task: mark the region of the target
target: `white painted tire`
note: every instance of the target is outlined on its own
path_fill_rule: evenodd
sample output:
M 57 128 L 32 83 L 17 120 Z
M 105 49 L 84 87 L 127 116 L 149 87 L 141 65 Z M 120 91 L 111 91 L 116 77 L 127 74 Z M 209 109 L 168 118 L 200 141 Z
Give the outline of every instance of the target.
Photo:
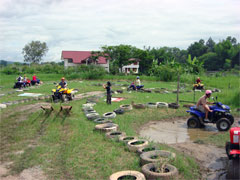
M 92 106 L 96 105 L 96 103 L 88 103 L 86 104 L 81 105 L 84 107 L 94 107 Z
M 127 144 L 129 141 L 135 140 L 138 138 L 134 136 L 121 136 L 120 138 L 119 136 L 119 141 L 123 142 Z
M 113 174 L 109 177 L 109 180 L 118 180 L 124 178 L 125 176 L 127 180 L 127 177 L 132 178 L 134 178 L 136 180 L 146 180 L 145 176 L 140 172 L 136 171 L 126 170 L 128 171 L 123 171 L 117 172 Z
M 92 120 L 96 119 L 100 117 L 98 113 L 89 113 L 91 114 L 86 114 L 86 116 L 88 120 Z
M 118 139 L 122 136 L 126 136 L 126 133 L 125 132 L 115 131 L 113 132 L 108 132 L 106 133 L 106 137 L 110 139 L 115 139 L 120 140 Z
M 175 153 L 163 150 L 153 150 L 155 151 L 151 151 L 145 152 L 140 155 L 140 159 L 141 165 L 142 165 L 150 163 L 156 163 L 160 162 L 164 159 L 165 160 L 171 160 L 176 158 L 176 154 Z
M 99 124 L 95 126 L 95 129 L 98 130 L 105 132 L 111 132 L 109 131 L 113 132 L 111 131 L 117 131 L 118 127 L 118 125 L 113 123 L 107 123 L 103 124 Z
M 108 112 L 103 114 L 103 118 L 105 118 L 112 119 L 116 117 L 116 113 L 114 112 Z
M 107 119 L 108 118 L 98 118 L 93 121 L 93 122 L 99 124 L 110 123 L 114 123 L 112 121 Z
M 145 105 L 149 108 L 157 108 L 157 106 L 158 108 L 157 103 L 154 103 L 150 102 Z
M 129 151 L 134 152 L 138 152 L 136 151 L 140 148 L 146 147 L 148 145 L 148 141 L 146 140 L 131 140 L 133 141 L 128 141 L 127 145 L 129 150 Z M 139 143 L 141 144 L 136 144 Z
M 158 102 L 156 103 L 158 108 L 167 108 L 168 107 L 168 103 L 164 102 Z
M 132 106 L 133 105 L 127 104 L 123 105 L 119 105 L 121 106 L 119 107 L 125 111 L 129 111 L 133 109 Z

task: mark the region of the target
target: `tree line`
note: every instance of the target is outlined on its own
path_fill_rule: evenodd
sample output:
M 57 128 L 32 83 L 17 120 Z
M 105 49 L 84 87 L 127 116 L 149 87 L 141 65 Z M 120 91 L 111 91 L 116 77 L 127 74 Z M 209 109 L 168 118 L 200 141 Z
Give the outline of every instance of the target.
M 202 68 L 208 71 L 228 70 L 235 67 L 239 67 L 240 57 L 240 43 L 237 43 L 236 37 L 230 37 L 230 36 L 225 39 L 220 41 L 217 43 L 210 37 L 206 42 L 201 38 L 198 42 L 191 43 L 186 50 L 182 50 L 176 47 L 162 47 L 158 48 L 144 47 L 144 49 L 140 49 L 130 45 L 106 46 L 101 47 L 102 52 L 109 55 L 110 63 L 110 69 L 113 74 L 118 72 L 119 67 L 121 67 L 129 63 L 127 59 L 134 58 L 140 59 L 140 72 L 144 74 L 151 74 L 152 66 L 157 66 L 172 62 L 173 63 L 179 63 L 183 65 L 192 65 L 193 71 L 194 72 L 198 73 Z
M 173 67 L 180 66 L 185 67 L 184 70 L 188 73 L 198 73 L 205 70 L 209 71 L 213 71 L 228 70 L 234 68 L 239 69 L 240 57 L 240 43 L 238 43 L 236 38 L 230 36 L 225 39 L 221 40 L 217 43 L 210 37 L 206 42 L 202 39 L 191 44 L 190 44 L 186 50 L 182 50 L 176 47 L 161 47 L 157 48 L 153 47 L 145 47 L 142 49 L 129 45 L 106 46 L 108 45 L 100 47 L 100 51 L 92 51 L 92 59 L 96 61 L 99 56 L 104 56 L 109 59 L 110 65 L 110 74 L 119 74 L 119 70 L 125 65 L 129 64 L 129 59 L 132 58 L 140 59 L 140 68 L 139 70 L 141 74 L 149 75 L 162 76 L 169 76 L 164 73 L 170 74 L 175 72 Z M 24 62 L 39 64 L 42 60 L 43 56 L 45 56 L 48 50 L 47 44 L 44 42 L 36 41 L 32 41 L 26 45 L 22 50 L 23 58 L 24 56 Z M 55 63 L 50 63 L 50 65 L 44 65 L 44 71 L 50 71 L 55 68 L 51 68 L 49 67 Z M 8 64 L 4 61 L 1 61 L 2 66 Z M 25 67 L 28 71 L 32 71 L 30 67 L 29 68 Z M 63 69 L 61 67 L 60 73 Z

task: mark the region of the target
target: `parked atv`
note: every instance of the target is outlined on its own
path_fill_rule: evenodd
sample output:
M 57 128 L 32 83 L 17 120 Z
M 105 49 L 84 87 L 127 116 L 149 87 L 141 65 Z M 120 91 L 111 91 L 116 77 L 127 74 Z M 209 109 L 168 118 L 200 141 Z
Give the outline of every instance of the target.
M 226 147 L 225 145 L 227 155 L 229 159 L 236 159 L 240 157 L 240 127 L 234 127 L 230 129 L 230 142 L 226 142 Z
M 73 89 L 63 88 L 60 86 L 58 86 L 57 89 L 52 89 L 52 91 L 54 94 L 52 96 L 54 102 L 58 102 L 56 101 L 61 100 L 63 102 L 67 101 L 67 100 L 71 101 L 69 100 L 73 100 L 74 96 L 73 91 Z
M 199 90 L 203 90 L 204 88 L 204 84 L 198 83 L 197 83 L 193 85 L 193 90 L 198 89 Z
M 201 112 L 200 110 L 196 109 L 196 106 L 194 106 L 190 107 L 190 110 L 186 111 L 192 115 L 192 117 L 188 119 L 187 124 L 189 128 L 197 128 L 204 127 L 204 124 L 207 123 L 216 123 L 216 126 L 219 131 L 225 131 L 229 130 L 231 126 L 234 122 L 234 118 L 230 113 L 230 107 L 221 103 L 222 102 L 215 102 L 213 106 L 210 106 L 210 109 L 214 111 L 213 112 L 209 112 L 208 117 L 208 118 L 210 121 L 211 122 L 207 122 L 203 119 L 205 118 L 205 113 Z M 217 101 L 217 96 L 216 99 Z

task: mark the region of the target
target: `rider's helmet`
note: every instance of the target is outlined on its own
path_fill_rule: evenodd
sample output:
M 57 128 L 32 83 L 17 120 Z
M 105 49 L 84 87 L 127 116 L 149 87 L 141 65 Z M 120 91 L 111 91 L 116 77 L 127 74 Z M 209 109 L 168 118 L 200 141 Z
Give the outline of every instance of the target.
M 137 79 L 139 79 L 139 76 L 137 76 Z
M 205 94 L 207 95 L 211 95 L 212 93 L 212 91 L 210 90 L 206 90 Z

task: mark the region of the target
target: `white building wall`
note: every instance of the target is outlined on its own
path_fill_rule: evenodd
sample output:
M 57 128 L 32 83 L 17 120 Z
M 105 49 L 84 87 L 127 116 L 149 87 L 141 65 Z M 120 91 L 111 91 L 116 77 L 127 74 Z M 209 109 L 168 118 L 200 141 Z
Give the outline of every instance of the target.
M 70 67 L 81 65 L 81 64 L 70 63 L 69 64 L 68 59 L 64 59 L 64 67 L 66 70 L 69 66 Z M 98 66 L 104 67 L 104 68 L 108 73 L 109 71 L 109 61 L 107 61 L 107 64 L 95 64 Z
M 125 73 L 130 73 L 130 71 L 133 71 L 134 73 L 138 73 L 139 71 L 139 64 L 137 65 L 131 64 L 129 65 L 123 66 L 122 68 L 122 72 Z M 136 69 L 136 72 L 134 72 L 133 69 Z M 128 70 L 129 68 L 130 70 L 129 72 Z

